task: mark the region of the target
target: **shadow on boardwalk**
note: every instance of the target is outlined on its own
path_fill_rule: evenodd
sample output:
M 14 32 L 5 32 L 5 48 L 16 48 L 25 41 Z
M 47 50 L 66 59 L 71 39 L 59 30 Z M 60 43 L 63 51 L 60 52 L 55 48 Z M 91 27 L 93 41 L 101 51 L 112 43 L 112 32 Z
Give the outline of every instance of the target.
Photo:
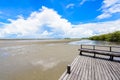
M 94 55 L 83 54 L 79 56 L 91 57 L 92 58 L 100 59 L 108 61 L 111 61 L 108 56 L 99 56 L 99 55 L 95 57 L 92 56 Z M 115 62 L 119 62 L 120 64 L 120 60 L 116 60 L 116 58 L 112 61 Z

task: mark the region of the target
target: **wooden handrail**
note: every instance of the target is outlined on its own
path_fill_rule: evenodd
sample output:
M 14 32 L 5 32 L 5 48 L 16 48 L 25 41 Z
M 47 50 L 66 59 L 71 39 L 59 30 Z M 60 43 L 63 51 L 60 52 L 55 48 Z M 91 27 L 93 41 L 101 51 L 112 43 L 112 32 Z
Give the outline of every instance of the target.
M 120 46 L 114 46 L 116 45 L 110 46 L 112 45 L 104 45 L 106 46 L 100 45 L 96 45 L 95 46 L 102 47 L 109 47 L 120 48 Z M 94 45 L 81 44 L 83 46 L 94 46 Z
M 86 45 L 81 44 L 80 47 L 82 49 L 88 49 L 99 50 L 95 48 L 98 47 L 106 47 L 110 49 L 108 50 L 101 50 L 99 51 L 104 51 L 115 52 L 119 52 L 117 51 L 112 51 L 112 48 L 120 48 L 120 46 L 109 46 L 97 45 L 88 45 L 84 44 Z M 91 46 L 93 48 L 84 48 L 84 46 Z

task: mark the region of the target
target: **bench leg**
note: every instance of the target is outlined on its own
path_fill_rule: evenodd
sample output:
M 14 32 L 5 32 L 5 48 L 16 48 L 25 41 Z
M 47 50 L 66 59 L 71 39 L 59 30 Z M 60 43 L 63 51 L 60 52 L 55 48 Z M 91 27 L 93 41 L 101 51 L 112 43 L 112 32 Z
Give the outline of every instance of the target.
M 79 55 L 82 55 L 82 51 L 81 50 Z
M 96 56 L 95 52 L 93 57 L 95 58 Z
M 110 60 L 113 61 L 113 56 L 110 56 Z

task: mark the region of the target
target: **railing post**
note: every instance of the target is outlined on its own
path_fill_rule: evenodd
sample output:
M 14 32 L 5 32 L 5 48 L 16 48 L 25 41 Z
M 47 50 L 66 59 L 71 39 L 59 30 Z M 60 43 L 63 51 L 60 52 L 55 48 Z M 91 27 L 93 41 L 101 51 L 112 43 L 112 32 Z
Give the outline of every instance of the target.
M 93 45 L 93 50 L 95 50 L 95 45 Z
M 93 50 L 95 50 L 95 45 L 93 45 Z M 94 53 L 94 59 L 96 56 L 95 51 Z
M 80 50 L 80 53 L 78 54 L 82 55 L 82 51 Z M 81 43 L 80 48 L 81 49 L 82 49 L 82 45 Z
M 110 45 L 110 53 L 112 51 L 112 47 Z
M 82 43 L 80 48 L 82 49 Z
M 71 72 L 71 66 L 69 64 L 67 67 L 67 73 L 70 74 Z
M 110 56 L 110 60 L 113 61 L 113 56 Z
M 81 50 L 79 54 L 82 55 L 82 51 Z

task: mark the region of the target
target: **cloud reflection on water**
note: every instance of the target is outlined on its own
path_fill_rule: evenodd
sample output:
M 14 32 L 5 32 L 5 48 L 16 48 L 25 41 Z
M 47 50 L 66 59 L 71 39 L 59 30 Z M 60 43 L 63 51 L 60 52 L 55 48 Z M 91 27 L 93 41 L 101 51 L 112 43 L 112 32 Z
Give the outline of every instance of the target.
M 33 61 L 32 64 L 34 66 L 42 66 L 44 71 L 52 68 L 56 66 L 58 66 L 56 65 L 60 62 L 58 61 L 53 60 L 55 61 L 47 61 L 43 60 L 39 60 L 37 61 Z

